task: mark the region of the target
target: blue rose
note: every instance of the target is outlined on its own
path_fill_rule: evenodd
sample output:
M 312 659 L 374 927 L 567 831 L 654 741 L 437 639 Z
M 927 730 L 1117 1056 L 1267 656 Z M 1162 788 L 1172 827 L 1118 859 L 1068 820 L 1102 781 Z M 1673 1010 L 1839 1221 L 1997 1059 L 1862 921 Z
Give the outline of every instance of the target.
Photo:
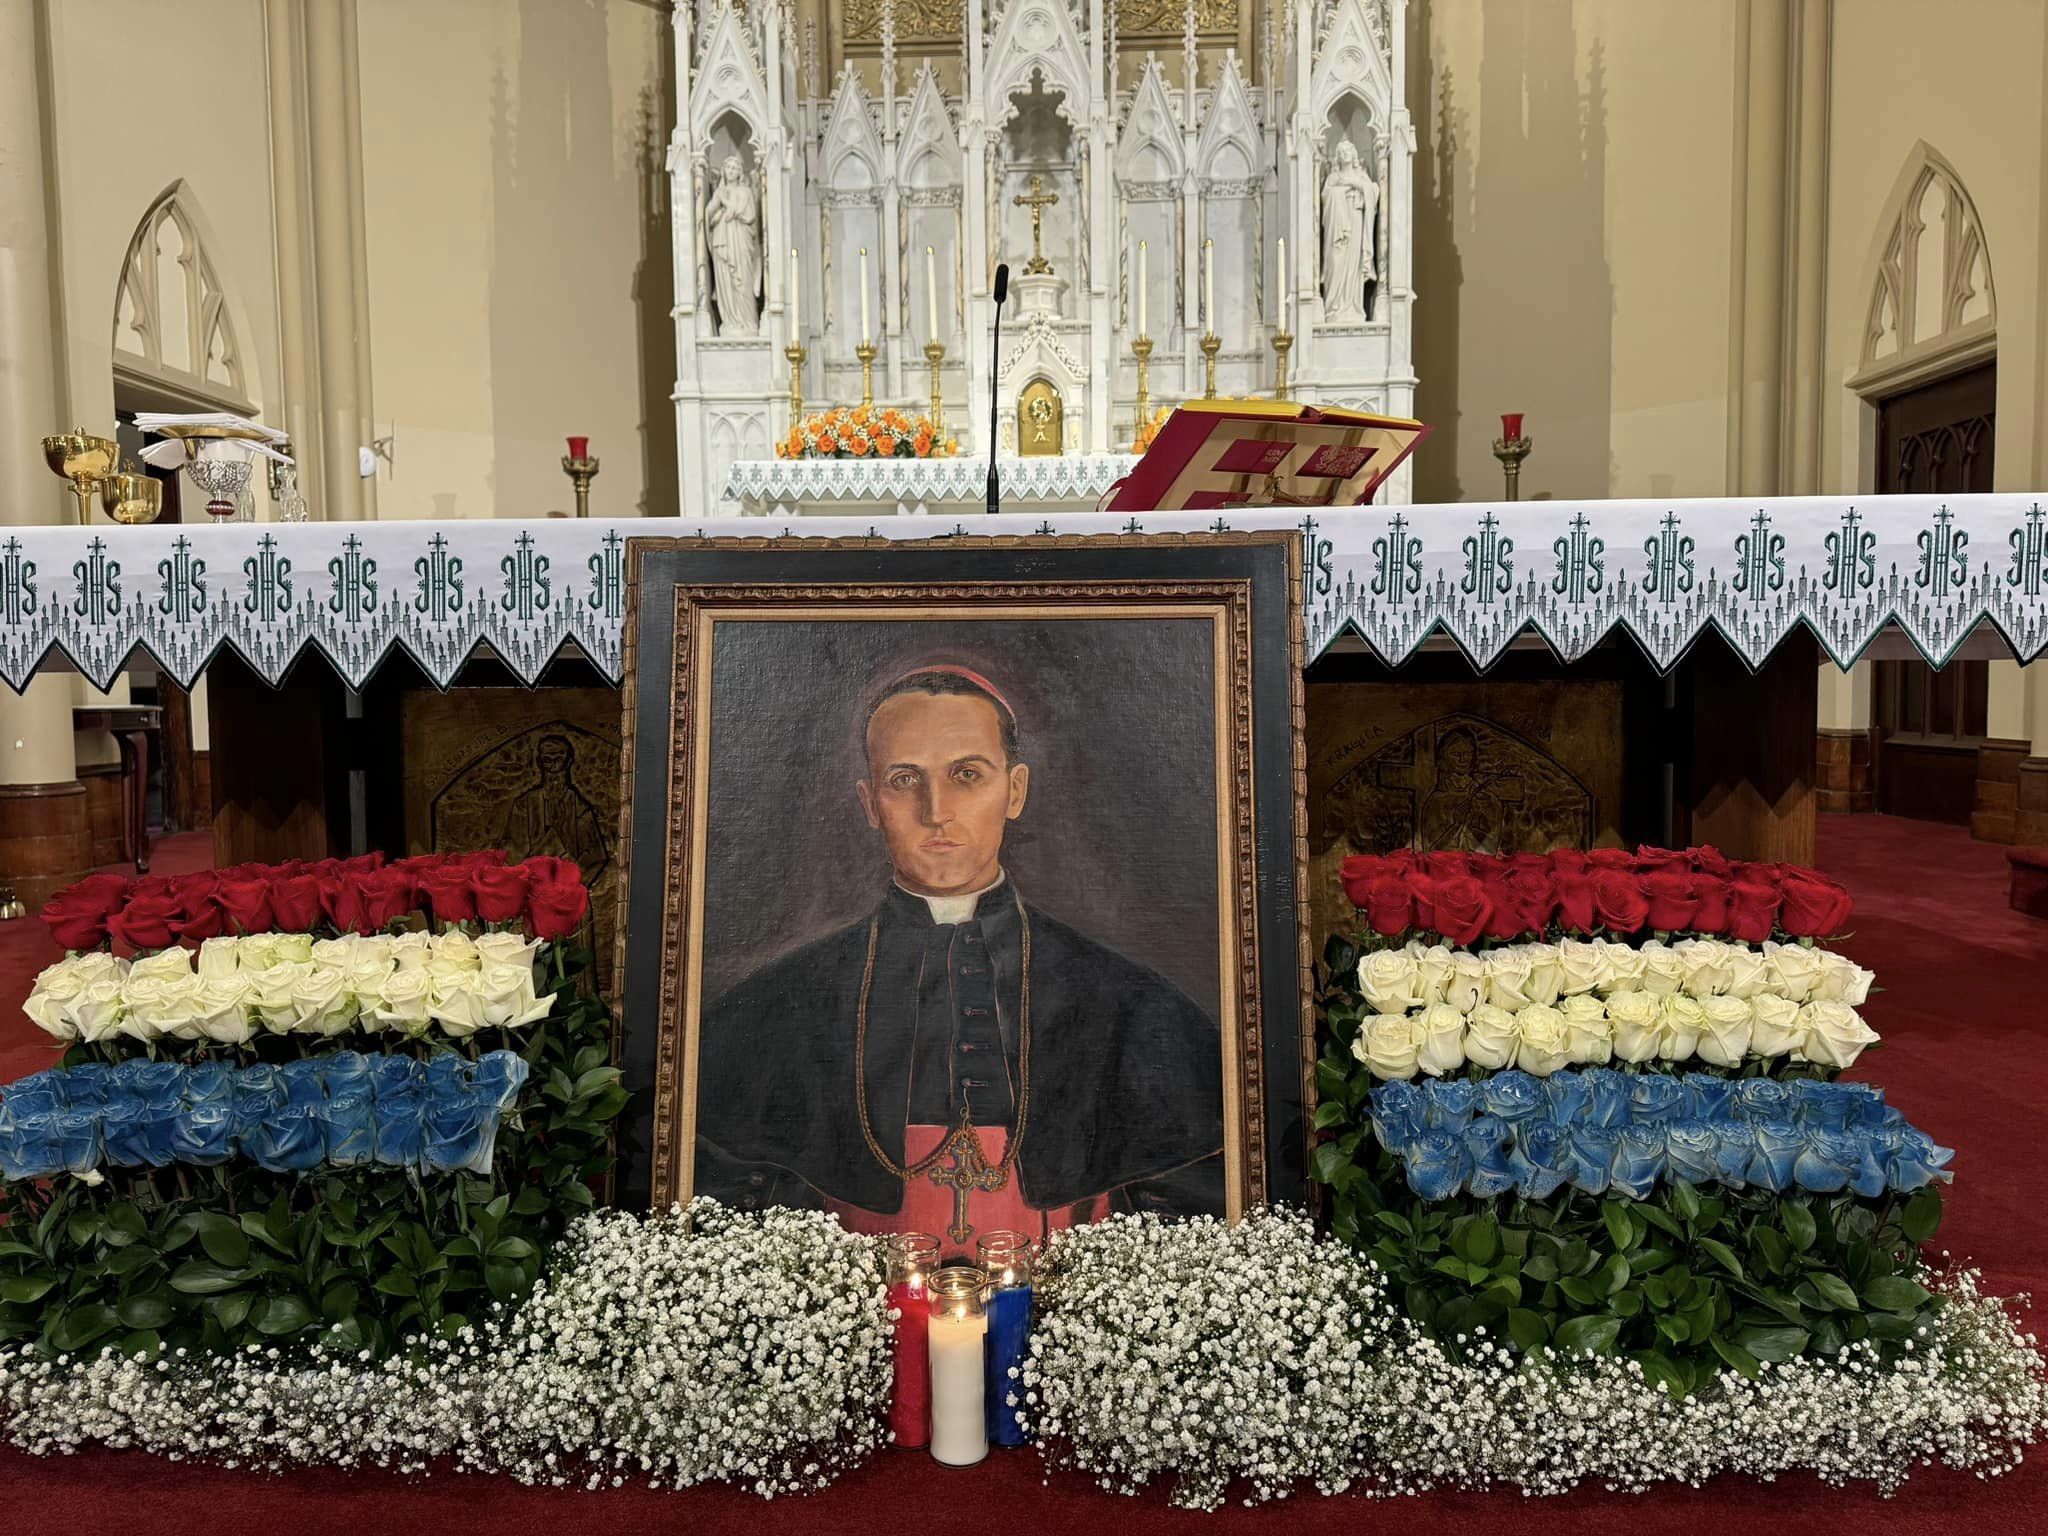
M 1463 1132 L 1466 1149 L 1472 1160 L 1472 1168 L 1466 1179 L 1467 1193 L 1480 1198 L 1488 1198 L 1514 1187 L 1518 1179 L 1510 1159 L 1510 1140 L 1517 1128 L 1494 1116 L 1479 1116 Z M 1538 1122 L 1525 1121 L 1520 1124 L 1525 1127 Z
M 167 1108 L 182 1104 L 185 1069 L 176 1063 L 137 1058 L 121 1063 L 113 1069 L 110 1094 L 131 1097 L 152 1107 Z
M 1562 1126 L 1550 1120 L 1530 1120 L 1517 1126 L 1510 1165 L 1516 1176 L 1516 1191 L 1523 1199 L 1545 1200 L 1566 1181 L 1569 1150 L 1567 1134 Z
M 287 1103 L 278 1107 L 251 1131 L 240 1136 L 241 1152 L 265 1169 L 274 1172 L 307 1171 L 322 1164 L 326 1154 L 325 1130 L 321 1106 L 300 1103 Z
M 1689 1118 L 1670 1121 L 1665 1126 L 1668 1178 L 1698 1184 L 1717 1182 L 1721 1176 L 1717 1136 L 1714 1126 L 1704 1119 Z
M 1574 1188 L 1593 1195 L 1603 1194 L 1609 1186 L 1612 1165 L 1620 1142 L 1620 1132 L 1612 1127 L 1594 1124 L 1580 1124 L 1567 1129 L 1563 1164 L 1568 1180 Z
M 1766 1122 L 1784 1122 L 1791 1115 L 1792 1099 L 1789 1084 L 1769 1078 L 1746 1078 L 1736 1082 L 1734 1102 L 1736 1115 L 1747 1120 Z
M 1663 1173 L 1666 1162 L 1666 1131 L 1664 1122 L 1652 1121 L 1626 1126 L 1620 1130 L 1610 1170 L 1609 1187 L 1615 1193 L 1637 1200 L 1646 1199 Z
M 529 1077 L 530 1065 L 517 1053 L 506 1049 L 486 1053 L 476 1064 L 475 1081 L 477 1088 L 490 1096 L 501 1111 L 510 1106 Z
M 325 1061 L 319 1058 L 305 1058 L 284 1063 L 277 1068 L 278 1080 L 287 1105 L 304 1109 L 317 1109 L 326 1102 Z
M 101 1161 L 99 1112 L 91 1109 L 56 1109 L 19 1113 L 9 1110 L 11 1127 L 1 1139 L 9 1165 L 5 1170 L 9 1178 L 41 1178 L 64 1172 L 82 1175 L 92 1171 Z
M 1735 1080 L 1704 1073 L 1687 1073 L 1682 1080 L 1686 1096 L 1685 1117 L 1709 1122 L 1727 1119 L 1732 1114 L 1736 1085 Z
M 1838 1092 L 1838 1085 L 1809 1079 L 1792 1082 L 1792 1118 L 1809 1128 L 1839 1131 L 1847 1127 L 1852 1106 L 1848 1097 Z
M 56 1071 L 44 1071 L 19 1079 L 0 1088 L 0 1099 L 18 1114 L 55 1112 L 67 1106 L 58 1082 L 62 1074 Z
M 1422 1091 L 1409 1081 L 1391 1080 L 1377 1085 L 1370 1090 L 1368 1105 L 1375 1135 L 1382 1147 L 1394 1152 L 1405 1145 L 1425 1123 L 1426 1106 Z
M 188 1107 L 207 1105 L 232 1106 L 236 1093 L 237 1076 L 231 1068 L 221 1062 L 205 1062 L 183 1070 L 182 1086 L 183 1100 Z
M 425 1065 L 426 1086 L 430 1096 L 467 1093 L 474 1082 L 475 1064 L 452 1051 L 442 1051 L 431 1057 Z
M 106 1104 L 111 1083 L 112 1069 L 102 1063 L 88 1063 L 79 1066 L 54 1072 L 59 1101 L 67 1109 L 96 1109 Z
M 238 1139 L 256 1135 L 265 1122 L 283 1109 L 287 1101 L 284 1086 L 276 1067 L 259 1063 L 234 1073 L 234 1119 Z
M 1402 1154 L 1410 1188 L 1423 1200 L 1445 1200 L 1462 1191 L 1471 1163 L 1462 1135 L 1442 1129 L 1426 1129 L 1409 1143 Z
M 1686 1112 L 1687 1093 L 1683 1084 L 1675 1077 L 1660 1073 L 1636 1075 L 1630 1081 L 1630 1105 L 1631 1123 L 1640 1125 L 1665 1121 L 1681 1117 Z
M 130 1093 L 115 1093 L 99 1114 L 103 1158 L 109 1165 L 125 1167 L 161 1167 L 173 1160 L 170 1129 L 181 1109 L 163 1110 L 148 1105 L 140 1096 Z
M 1720 1182 L 1738 1190 L 1746 1186 L 1755 1145 L 1754 1127 L 1748 1122 L 1739 1120 L 1723 1120 L 1714 1123 L 1716 1176 Z
M 210 1167 L 226 1162 L 235 1154 L 235 1110 L 229 1104 L 209 1100 L 183 1109 L 170 1123 L 170 1142 L 174 1161 Z
M 489 1174 L 499 1111 L 489 1097 L 472 1086 L 429 1092 L 424 1118 L 424 1134 L 420 1163 L 423 1170 L 441 1172 L 460 1170 Z
M 1478 1111 L 1511 1122 L 1517 1122 L 1544 1114 L 1548 1110 L 1549 1100 L 1542 1081 L 1528 1073 L 1515 1069 L 1508 1069 L 1484 1078 L 1479 1084 Z
M 32 1140 L 29 1122 L 33 1119 L 38 1122 L 54 1112 L 49 1110 L 17 1111 L 11 1099 L 0 1099 L 0 1177 L 10 1180 L 25 1180 L 43 1177 L 55 1170 L 42 1163 L 43 1145 L 39 1132 Z
M 1861 1159 L 1861 1148 L 1856 1138 L 1847 1133 L 1809 1125 L 1802 1131 L 1800 1149 L 1794 1161 L 1793 1177 L 1798 1187 L 1816 1193 L 1837 1193 L 1849 1184 Z
M 1925 1132 L 1910 1126 L 1888 1125 L 1872 1131 L 1871 1139 L 1884 1166 L 1887 1182 L 1892 1189 L 1911 1191 L 1936 1181 L 1949 1182 L 1954 1176 L 1947 1166 L 1954 1157 L 1954 1150 L 1937 1145 Z
M 424 1134 L 423 1123 L 427 1100 L 425 1075 L 420 1063 L 406 1057 L 384 1056 L 370 1058 L 369 1071 L 375 1120 L 375 1158 L 378 1163 L 400 1166 L 418 1166 L 421 1161 Z
M 1585 1122 L 1598 1127 L 1615 1128 L 1627 1123 L 1630 1117 L 1629 1077 L 1610 1068 L 1592 1068 L 1578 1074 L 1590 1093 L 1590 1101 L 1584 1112 Z
M 1423 1096 L 1427 1127 L 1461 1131 L 1471 1122 L 1479 1101 L 1478 1083 L 1465 1079 L 1432 1079 L 1426 1086 Z
M 1569 1126 L 1586 1119 L 1589 1115 L 1593 1097 L 1593 1088 L 1586 1075 L 1575 1071 L 1561 1070 L 1550 1075 L 1543 1083 L 1549 1102 L 1548 1117 L 1560 1125 Z
M 1787 1121 L 1756 1121 L 1751 1124 L 1752 1148 L 1747 1177 L 1748 1182 L 1773 1193 L 1781 1193 L 1794 1187 L 1794 1167 L 1803 1145 L 1803 1139 L 1798 1129 Z
M 341 1051 L 316 1058 L 324 1091 L 331 1098 L 338 1093 L 359 1089 L 368 1092 L 372 1089 L 370 1063 L 372 1059 L 354 1051 Z
M 1883 1090 L 1874 1084 L 1858 1082 L 1838 1082 L 1832 1085 L 1847 1104 L 1846 1123 L 1850 1126 L 1878 1127 L 1887 1124 L 1896 1114 L 1885 1101 Z

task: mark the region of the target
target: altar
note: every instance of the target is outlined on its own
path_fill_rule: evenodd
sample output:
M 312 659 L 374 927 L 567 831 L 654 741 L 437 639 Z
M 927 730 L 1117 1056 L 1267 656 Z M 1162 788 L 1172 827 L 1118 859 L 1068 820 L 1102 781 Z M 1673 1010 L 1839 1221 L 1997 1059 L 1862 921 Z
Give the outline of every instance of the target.
M 726 503 L 746 517 L 863 517 L 925 515 L 949 518 L 986 512 L 987 457 L 942 458 L 793 458 L 740 460 L 733 464 L 723 490 Z M 1137 463 L 1137 455 L 1118 453 L 998 458 L 1003 506 L 1010 512 L 1036 516 L 1093 511 L 1104 494 Z

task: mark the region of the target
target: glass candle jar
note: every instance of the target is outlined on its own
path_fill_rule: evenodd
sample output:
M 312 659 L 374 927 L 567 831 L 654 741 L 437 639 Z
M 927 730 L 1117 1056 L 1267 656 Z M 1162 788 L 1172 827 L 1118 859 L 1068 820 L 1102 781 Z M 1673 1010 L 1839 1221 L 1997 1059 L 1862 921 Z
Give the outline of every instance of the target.
M 1001 1446 L 1023 1445 L 1031 1438 L 1024 1402 L 1023 1368 L 1027 1358 L 1033 1306 L 1033 1268 L 1036 1255 L 1031 1239 L 1019 1231 L 991 1231 L 977 1242 L 977 1256 L 987 1277 L 986 1311 L 988 1320 L 985 1401 L 987 1432 L 991 1443 Z
M 985 1352 L 988 1322 L 983 1303 L 984 1275 L 977 1267 L 954 1265 L 933 1271 L 928 1282 L 928 1339 L 931 1387 L 931 1453 L 940 1463 L 957 1466 L 973 1465 L 986 1457 L 988 1445 L 985 1394 Z
M 938 1266 L 940 1243 L 935 1235 L 904 1232 L 887 1238 L 885 1246 L 887 1301 L 895 1313 L 893 1358 L 895 1371 L 888 1421 L 894 1443 L 901 1448 L 925 1448 L 931 1441 L 931 1384 L 928 1338 L 929 1330 L 928 1279 Z

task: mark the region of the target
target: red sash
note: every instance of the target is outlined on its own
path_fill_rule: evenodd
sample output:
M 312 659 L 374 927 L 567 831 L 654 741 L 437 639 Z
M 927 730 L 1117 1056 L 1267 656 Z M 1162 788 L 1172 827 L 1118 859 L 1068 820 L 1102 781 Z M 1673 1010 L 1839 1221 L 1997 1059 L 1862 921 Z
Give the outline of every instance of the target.
M 945 1253 L 973 1253 L 974 1238 L 989 1231 L 1014 1230 L 1042 1240 L 1054 1230 L 1097 1220 L 1107 1213 L 1107 1197 L 1097 1196 L 1049 1210 L 1037 1210 L 1024 1200 L 1014 1167 L 1001 1188 L 991 1191 L 973 1190 L 968 1193 L 966 1211 L 970 1234 L 962 1244 L 949 1231 L 955 1216 L 955 1190 L 933 1182 L 928 1171 L 905 1181 L 902 1209 L 893 1213 L 877 1213 L 827 1197 L 824 1205 L 850 1230 L 877 1235 L 901 1232 L 927 1232 L 940 1236 Z M 946 1126 L 911 1124 L 905 1131 L 905 1162 L 911 1166 L 941 1145 L 953 1132 Z M 1007 1130 L 974 1126 L 983 1158 L 990 1167 L 999 1165 L 1007 1145 Z

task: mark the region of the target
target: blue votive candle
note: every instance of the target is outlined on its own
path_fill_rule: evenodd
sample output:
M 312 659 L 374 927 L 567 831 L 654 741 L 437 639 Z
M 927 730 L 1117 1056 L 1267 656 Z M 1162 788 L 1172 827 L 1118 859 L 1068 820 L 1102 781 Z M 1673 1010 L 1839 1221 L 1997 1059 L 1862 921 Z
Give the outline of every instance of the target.
M 1022 1446 L 1030 1440 L 1022 1374 L 1028 1351 L 1033 1302 L 1032 1272 L 1034 1255 L 1030 1241 L 1023 1233 L 1000 1231 L 987 1233 L 976 1245 L 988 1286 L 985 1308 L 987 1320 L 985 1390 L 988 1440 L 995 1446 Z

